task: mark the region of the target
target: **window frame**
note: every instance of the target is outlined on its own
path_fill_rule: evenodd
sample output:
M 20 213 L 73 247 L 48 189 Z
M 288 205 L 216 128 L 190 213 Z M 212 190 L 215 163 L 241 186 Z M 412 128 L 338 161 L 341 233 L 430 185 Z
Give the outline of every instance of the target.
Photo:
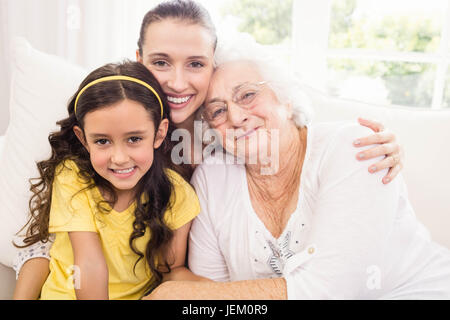
M 294 0 L 293 5 L 292 61 L 293 66 L 304 82 L 311 86 L 324 92 L 326 87 L 327 77 L 327 59 L 331 58 L 393 62 L 405 62 L 428 63 L 435 65 L 436 69 L 433 87 L 433 94 L 430 109 L 443 109 L 447 75 L 450 71 L 450 4 L 447 5 L 441 33 L 441 40 L 438 50 L 433 53 L 370 50 L 361 48 L 337 49 L 328 47 L 332 4 L 333 0 L 321 0 L 317 1 L 301 0 Z

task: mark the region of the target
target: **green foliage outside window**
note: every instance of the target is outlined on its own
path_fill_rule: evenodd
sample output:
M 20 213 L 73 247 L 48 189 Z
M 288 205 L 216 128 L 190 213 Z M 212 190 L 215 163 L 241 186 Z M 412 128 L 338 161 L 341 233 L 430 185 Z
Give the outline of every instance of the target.
M 432 53 L 437 51 L 441 38 L 441 21 L 435 17 L 418 17 L 411 15 L 386 15 L 382 17 L 370 16 L 370 13 L 362 14 L 357 10 L 358 0 L 332 0 L 329 40 L 329 48 L 351 48 L 366 49 L 371 51 L 414 52 Z M 334 70 L 343 77 L 350 76 L 362 76 L 382 80 L 388 92 L 388 100 L 394 104 L 429 107 L 432 99 L 435 73 L 436 69 L 435 65 L 424 63 L 377 61 L 370 61 L 358 59 L 328 59 L 329 70 Z M 284 44 L 289 43 L 292 32 L 292 12 L 293 0 L 233 0 L 226 5 L 222 11 L 223 16 L 229 14 L 240 18 L 239 31 L 251 33 L 260 44 Z M 448 80 L 445 95 L 446 104 L 450 106 L 450 80 Z M 343 79 L 335 79 L 335 86 Z
M 331 20 L 329 42 L 329 48 L 360 48 L 375 51 L 408 52 L 436 52 L 439 46 L 441 28 L 432 17 L 418 19 L 414 16 L 407 15 L 385 16 L 380 19 L 373 19 L 369 16 L 355 15 L 357 7 L 357 0 L 332 1 Z M 435 66 L 426 63 L 396 62 L 383 61 L 385 62 L 341 59 L 329 59 L 328 64 L 330 69 L 346 74 L 357 76 L 367 76 L 371 78 L 381 78 L 388 92 L 388 99 L 394 104 L 429 107 L 432 99 L 435 70 Z
M 282 44 L 290 42 L 292 27 L 292 8 L 293 0 L 283 0 L 279 1 L 267 0 L 233 0 L 223 8 L 222 15 L 232 15 L 241 19 L 241 22 L 237 29 L 241 32 L 246 32 L 252 35 L 261 44 Z

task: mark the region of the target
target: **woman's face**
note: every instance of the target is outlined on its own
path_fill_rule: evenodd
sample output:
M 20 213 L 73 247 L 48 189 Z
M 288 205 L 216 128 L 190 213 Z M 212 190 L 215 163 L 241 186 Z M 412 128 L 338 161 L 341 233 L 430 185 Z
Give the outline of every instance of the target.
M 204 101 L 213 71 L 214 52 L 213 45 L 213 39 L 209 31 L 200 25 L 169 19 L 149 24 L 146 32 L 141 56 L 137 50 L 137 60 L 145 65 L 153 74 L 159 82 L 167 97 L 171 112 L 171 119 L 178 127 L 189 125 L 194 119 L 194 113 Z
M 254 64 L 248 61 L 232 61 L 220 66 L 213 75 L 205 103 L 203 115 L 210 125 L 221 134 L 223 147 L 230 153 L 240 157 L 245 156 L 246 163 L 250 160 L 263 154 L 269 156 L 271 151 L 278 150 L 278 144 L 282 139 L 288 125 L 292 124 L 290 106 L 280 104 L 276 95 L 263 78 Z

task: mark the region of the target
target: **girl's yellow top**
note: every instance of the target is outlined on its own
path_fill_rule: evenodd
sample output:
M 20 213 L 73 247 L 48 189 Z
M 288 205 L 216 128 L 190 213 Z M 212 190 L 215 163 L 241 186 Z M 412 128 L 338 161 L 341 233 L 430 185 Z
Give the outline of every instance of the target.
M 101 241 L 104 255 L 109 270 L 109 299 L 140 299 L 154 279 L 147 266 L 144 258 L 137 263 L 133 273 L 133 268 L 138 258 L 129 245 L 129 239 L 133 229 L 135 202 L 124 211 L 118 212 L 113 210 L 109 213 L 100 213 L 97 208 L 97 203 L 103 199 L 97 187 L 78 192 L 88 186 L 78 175 L 79 169 L 74 161 L 68 160 L 57 167 L 52 192 L 52 199 L 49 226 L 49 232 L 55 234 L 55 240 L 50 251 L 50 273 L 41 291 L 41 299 L 76 299 L 75 288 L 78 284 L 76 276 L 79 271 L 74 264 L 73 252 L 68 232 L 78 231 L 97 232 Z M 174 190 L 170 199 L 171 207 L 165 212 L 165 221 L 172 230 L 178 229 L 190 221 L 199 214 L 200 210 L 199 202 L 194 190 L 183 178 L 170 169 L 168 172 L 174 186 Z M 136 248 L 143 253 L 150 236 L 148 229 L 145 235 L 135 240 Z

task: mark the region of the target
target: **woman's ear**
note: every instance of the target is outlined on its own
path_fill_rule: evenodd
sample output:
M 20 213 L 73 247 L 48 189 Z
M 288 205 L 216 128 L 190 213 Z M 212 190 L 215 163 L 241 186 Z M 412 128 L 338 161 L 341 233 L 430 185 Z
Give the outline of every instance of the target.
M 159 125 L 158 129 L 155 136 L 154 143 L 154 148 L 156 149 L 160 147 L 165 138 L 167 134 L 169 124 L 169 120 L 167 119 L 163 119 Z
M 83 131 L 80 127 L 74 125 L 73 130 L 78 139 L 88 152 L 89 152 L 89 147 L 85 139 L 85 137 Z
M 140 54 L 139 49 L 136 49 L 136 61 L 142 64 L 143 62 L 143 60 Z

